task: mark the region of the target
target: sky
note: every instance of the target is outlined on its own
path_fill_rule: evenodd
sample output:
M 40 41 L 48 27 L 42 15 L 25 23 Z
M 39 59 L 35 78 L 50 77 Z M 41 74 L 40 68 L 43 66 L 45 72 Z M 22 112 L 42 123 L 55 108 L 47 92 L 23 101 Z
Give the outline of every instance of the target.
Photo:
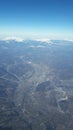
M 42 38 L 47 39 L 45 38 L 54 39 L 73 39 L 73 0 L 0 0 L 0 37 L 7 36 L 14 36 L 27 38 L 31 39 L 29 38 Z

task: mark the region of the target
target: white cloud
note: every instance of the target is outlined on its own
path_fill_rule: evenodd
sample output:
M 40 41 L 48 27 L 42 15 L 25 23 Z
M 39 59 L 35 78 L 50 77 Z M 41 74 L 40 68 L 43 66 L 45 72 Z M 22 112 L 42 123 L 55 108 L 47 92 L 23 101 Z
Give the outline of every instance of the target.
M 20 37 L 16 36 L 18 37 L 14 36 L 16 37 L 12 36 L 7 37 L 9 36 L 4 36 L 6 37 L 1 37 L 0 40 L 2 40 L 8 42 L 11 40 L 14 40 L 18 42 L 22 42 L 26 40 L 33 40 L 42 42 L 51 43 L 52 43 L 51 39 L 47 38 L 34 38 L 26 39 L 28 38 L 25 39 L 24 37 Z
M 65 39 L 63 40 L 73 42 L 73 39 Z
M 0 40 L 7 41 L 7 42 L 11 40 L 14 40 L 18 42 L 23 42 L 24 40 L 24 38 L 18 37 L 14 37 L 10 36 L 12 37 L 6 37 L 0 38 Z
M 39 38 L 35 39 L 34 40 L 42 42 L 45 42 L 49 44 L 53 42 L 50 40 L 52 39 L 42 38 L 37 39 Z

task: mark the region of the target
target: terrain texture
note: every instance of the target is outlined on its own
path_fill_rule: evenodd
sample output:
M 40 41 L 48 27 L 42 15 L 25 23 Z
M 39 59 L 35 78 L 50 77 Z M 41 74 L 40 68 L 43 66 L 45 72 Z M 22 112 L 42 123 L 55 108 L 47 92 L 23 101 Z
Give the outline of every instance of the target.
M 37 41 L 31 41 L 17 42 L 13 40 L 9 41 L 0 41 L 0 130 L 73 130 L 73 42 L 63 41 L 54 40 L 50 43 Z

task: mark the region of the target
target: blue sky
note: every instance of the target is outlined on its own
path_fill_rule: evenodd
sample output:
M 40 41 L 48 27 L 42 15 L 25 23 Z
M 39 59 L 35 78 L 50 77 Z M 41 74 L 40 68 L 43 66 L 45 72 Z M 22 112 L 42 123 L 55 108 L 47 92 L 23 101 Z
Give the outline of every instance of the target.
M 73 0 L 0 0 L 0 36 L 21 36 L 27 38 L 43 38 L 60 39 L 73 39 Z

